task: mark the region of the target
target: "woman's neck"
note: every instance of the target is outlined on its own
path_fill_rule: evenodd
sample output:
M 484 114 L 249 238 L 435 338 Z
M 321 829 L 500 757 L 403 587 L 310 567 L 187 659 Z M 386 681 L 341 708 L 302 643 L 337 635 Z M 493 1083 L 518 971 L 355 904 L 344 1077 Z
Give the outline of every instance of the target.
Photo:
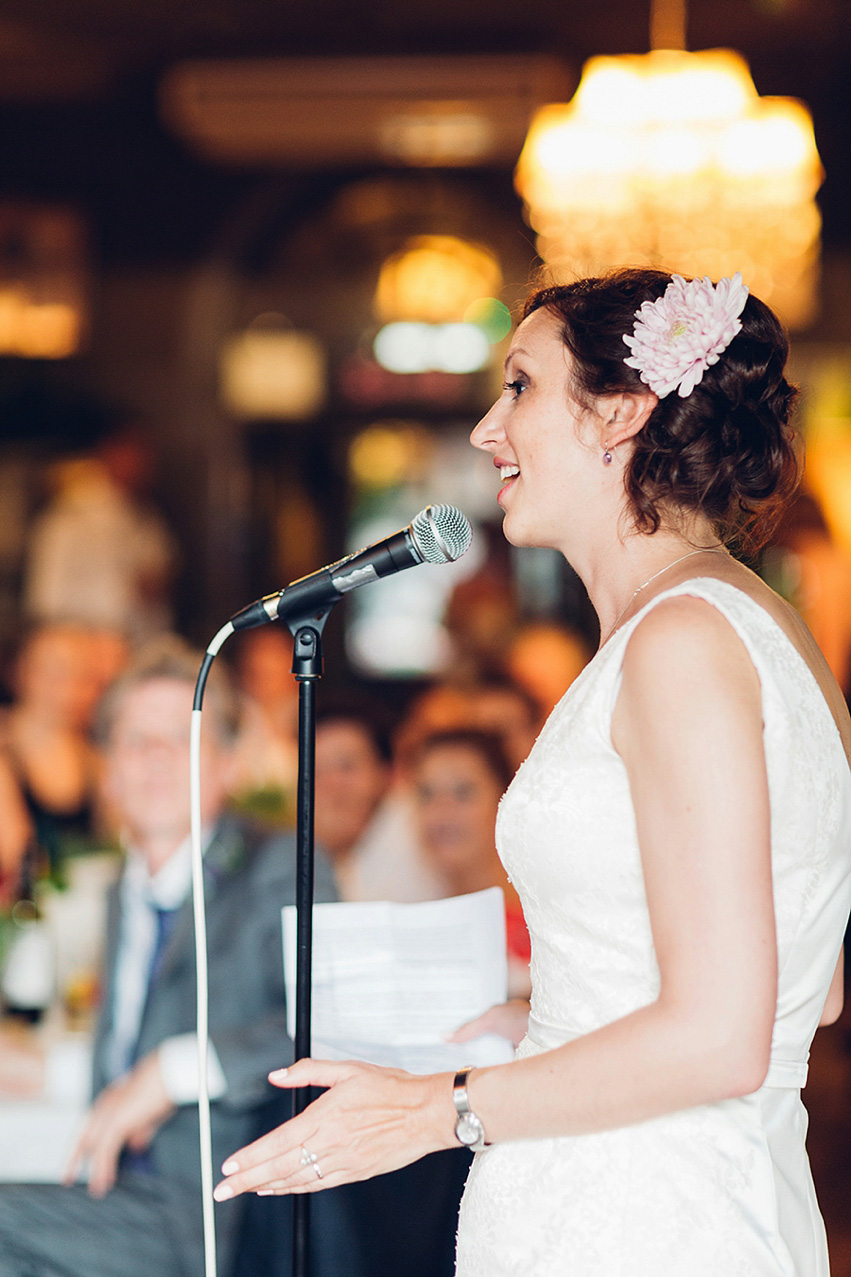
M 636 532 L 623 537 L 616 535 L 602 538 L 599 546 L 587 545 L 580 556 L 585 562 L 573 564 L 582 579 L 600 622 L 601 644 L 659 589 L 666 589 L 691 575 L 699 574 L 708 561 L 705 556 L 726 552 L 708 521 L 695 519 L 689 526 L 682 528 L 661 528 L 652 535 Z

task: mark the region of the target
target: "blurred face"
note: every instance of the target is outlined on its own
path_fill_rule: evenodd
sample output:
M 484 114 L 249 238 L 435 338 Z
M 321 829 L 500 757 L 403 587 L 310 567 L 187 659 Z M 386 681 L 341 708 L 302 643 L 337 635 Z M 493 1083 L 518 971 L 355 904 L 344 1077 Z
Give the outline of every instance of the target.
M 536 626 L 526 631 L 513 643 L 508 659 L 508 667 L 513 678 L 531 693 L 547 714 L 553 708 L 587 663 L 588 658 L 581 642 L 577 636 L 550 627 Z
M 497 499 L 505 514 L 504 533 L 514 545 L 544 546 L 565 551 L 567 529 L 578 520 L 581 503 L 601 482 L 601 457 L 597 430 L 570 397 L 568 379 L 570 356 L 562 340 L 558 318 L 545 308 L 533 312 L 516 330 L 505 365 L 505 386 L 501 396 L 471 434 L 472 445 L 491 453 L 502 483 Z
M 500 736 L 510 762 L 516 769 L 525 760 L 535 740 L 537 725 L 530 708 L 522 697 L 509 688 L 482 688 L 475 692 L 472 699 L 470 720 L 477 728 Z
M 376 752 L 367 732 L 353 722 L 331 720 L 318 724 L 316 737 L 315 783 L 316 787 L 315 828 L 316 838 L 332 856 L 341 856 L 350 851 L 364 830 L 387 786 L 389 769 Z
M 292 641 L 288 634 L 276 628 L 254 630 L 244 638 L 239 665 L 239 679 L 243 690 L 262 705 L 267 701 L 294 700 L 297 694 L 297 686 L 292 674 Z
M 95 654 L 88 635 L 82 630 L 57 628 L 40 631 L 31 639 L 19 660 L 16 683 L 20 700 L 38 712 L 44 718 L 75 730 L 88 727 L 99 690 Z
M 118 704 L 105 761 L 105 787 L 130 842 L 146 851 L 146 842 L 171 842 L 173 851 L 190 832 L 190 730 L 193 690 L 187 682 L 156 678 L 128 689 Z M 201 735 L 201 781 L 202 821 L 211 823 L 219 815 L 227 793 L 231 755 L 217 740 L 208 720 Z
M 418 829 L 422 847 L 434 865 L 452 885 L 464 890 L 483 888 L 500 880 L 494 873 L 497 863 L 494 842 L 494 830 L 497 807 L 502 793 L 501 786 L 477 751 L 464 745 L 447 744 L 428 750 L 417 766 L 415 776 L 415 799 Z

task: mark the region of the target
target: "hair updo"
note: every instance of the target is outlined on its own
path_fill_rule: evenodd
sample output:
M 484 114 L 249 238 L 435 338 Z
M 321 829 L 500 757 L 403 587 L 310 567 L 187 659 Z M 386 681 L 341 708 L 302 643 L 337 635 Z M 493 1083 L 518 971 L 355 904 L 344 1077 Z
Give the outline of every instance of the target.
M 634 441 L 625 476 L 625 489 L 637 529 L 652 534 L 660 527 L 666 512 L 678 509 L 707 516 L 722 540 L 753 553 L 766 543 L 801 477 L 790 417 L 797 392 L 783 377 L 789 342 L 773 311 L 751 294 L 740 317 L 742 327 L 715 363 L 705 370 L 701 381 L 685 399 L 673 392 L 660 400 Z M 630 354 L 622 336 L 631 334 L 640 305 L 664 295 L 672 276 L 654 269 L 621 269 L 605 276 L 539 289 L 526 302 L 523 318 L 544 307 L 561 320 L 563 340 L 573 359 L 570 390 L 579 406 L 590 410 L 598 397 L 625 392 L 649 393 L 638 372 L 623 361 Z

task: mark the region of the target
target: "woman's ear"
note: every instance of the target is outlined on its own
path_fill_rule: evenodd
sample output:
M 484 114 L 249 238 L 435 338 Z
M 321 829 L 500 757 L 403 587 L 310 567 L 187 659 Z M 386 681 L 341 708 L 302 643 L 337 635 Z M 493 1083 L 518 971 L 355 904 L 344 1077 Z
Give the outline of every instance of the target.
M 623 392 L 617 395 L 610 396 L 600 403 L 601 417 L 601 432 L 603 445 L 611 449 L 635 437 L 643 427 L 659 401 L 657 396 L 649 390 L 645 392 Z

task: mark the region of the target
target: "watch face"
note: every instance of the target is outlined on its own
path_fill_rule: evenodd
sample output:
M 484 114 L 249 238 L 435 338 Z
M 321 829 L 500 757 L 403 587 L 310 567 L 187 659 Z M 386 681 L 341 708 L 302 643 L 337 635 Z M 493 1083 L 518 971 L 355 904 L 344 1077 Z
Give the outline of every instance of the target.
M 472 1146 L 482 1138 L 484 1133 L 482 1123 L 474 1114 L 466 1114 L 459 1117 L 454 1130 L 459 1141 L 466 1146 Z

